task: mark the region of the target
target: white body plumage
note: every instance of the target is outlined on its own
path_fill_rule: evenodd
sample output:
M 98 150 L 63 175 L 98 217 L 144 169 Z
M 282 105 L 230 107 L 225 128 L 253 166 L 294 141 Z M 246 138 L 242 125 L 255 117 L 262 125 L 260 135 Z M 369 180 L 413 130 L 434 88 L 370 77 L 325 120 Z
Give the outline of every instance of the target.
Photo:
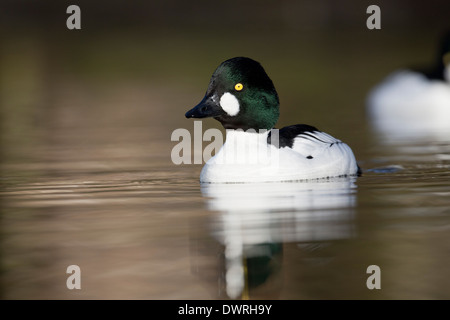
M 226 141 L 220 151 L 206 163 L 202 170 L 200 177 L 200 182 L 223 183 L 261 182 L 282 181 L 291 181 L 317 179 L 349 175 L 356 175 L 358 167 L 352 151 L 346 144 L 323 132 L 318 131 L 301 133 L 293 139 L 292 147 L 287 146 L 278 148 L 274 140 L 277 131 L 273 129 L 271 133 L 272 137 L 272 143 L 268 143 L 268 131 L 260 133 L 251 133 L 240 130 L 227 130 Z

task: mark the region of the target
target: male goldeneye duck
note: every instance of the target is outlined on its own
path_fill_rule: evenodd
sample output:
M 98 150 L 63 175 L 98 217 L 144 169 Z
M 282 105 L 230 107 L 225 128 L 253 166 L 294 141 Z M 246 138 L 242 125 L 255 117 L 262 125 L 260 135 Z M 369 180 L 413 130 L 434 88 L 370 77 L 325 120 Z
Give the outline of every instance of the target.
M 212 183 L 233 183 L 307 180 L 359 174 L 359 169 L 352 151 L 348 145 L 312 126 L 302 124 L 292 125 L 278 130 L 273 128 L 279 117 L 279 99 L 273 83 L 259 63 L 249 58 L 238 57 L 223 61 L 214 72 L 204 97 L 200 103 L 185 114 L 186 118 L 201 118 L 212 117 L 220 122 L 226 130 L 226 141 L 217 154 L 207 161 L 201 172 L 200 181 Z
M 388 142 L 400 139 L 413 141 L 417 139 L 441 139 L 448 140 L 450 136 L 450 32 L 444 36 L 434 65 L 428 70 L 416 70 L 410 69 L 397 71 L 390 75 L 370 92 L 367 99 L 367 107 L 371 122 L 376 131 L 384 135 Z

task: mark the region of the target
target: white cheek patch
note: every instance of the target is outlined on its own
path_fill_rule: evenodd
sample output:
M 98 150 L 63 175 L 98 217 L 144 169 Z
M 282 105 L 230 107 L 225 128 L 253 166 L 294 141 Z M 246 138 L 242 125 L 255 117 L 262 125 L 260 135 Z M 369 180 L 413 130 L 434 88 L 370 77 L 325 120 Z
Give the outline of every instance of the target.
M 239 101 L 237 99 L 234 95 L 228 92 L 226 92 L 221 96 L 220 101 L 220 105 L 225 112 L 230 116 L 234 116 L 238 114 L 240 109 Z

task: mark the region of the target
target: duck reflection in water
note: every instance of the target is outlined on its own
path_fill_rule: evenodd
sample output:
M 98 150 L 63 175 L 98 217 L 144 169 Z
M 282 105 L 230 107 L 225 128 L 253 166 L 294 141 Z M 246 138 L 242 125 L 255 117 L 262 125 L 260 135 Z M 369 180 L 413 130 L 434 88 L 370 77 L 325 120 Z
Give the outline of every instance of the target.
M 355 177 L 345 178 L 324 179 L 307 182 L 229 184 L 201 184 L 201 191 L 206 200 L 208 209 L 218 213 L 211 218 L 209 225 L 209 232 L 221 245 L 223 249 L 222 273 L 219 277 L 222 289 L 230 299 L 249 298 L 252 291 L 274 278 L 280 288 L 281 281 L 280 276 L 283 259 L 283 243 L 322 243 L 328 241 L 348 238 L 354 236 L 353 217 L 353 209 L 356 199 Z

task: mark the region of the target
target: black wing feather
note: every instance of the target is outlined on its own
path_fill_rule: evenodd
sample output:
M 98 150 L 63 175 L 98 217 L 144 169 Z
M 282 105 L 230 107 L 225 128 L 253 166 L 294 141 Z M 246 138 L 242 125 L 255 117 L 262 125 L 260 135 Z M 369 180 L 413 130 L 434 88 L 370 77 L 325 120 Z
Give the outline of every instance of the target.
M 272 143 L 271 134 L 270 131 L 267 140 L 268 144 L 272 144 L 279 148 L 288 147 L 293 148 L 294 140 L 298 135 L 303 134 L 310 132 L 315 132 L 320 131 L 315 127 L 304 124 L 296 124 L 298 125 L 293 125 L 285 127 L 279 130 L 279 142 L 278 147 L 275 142 Z

